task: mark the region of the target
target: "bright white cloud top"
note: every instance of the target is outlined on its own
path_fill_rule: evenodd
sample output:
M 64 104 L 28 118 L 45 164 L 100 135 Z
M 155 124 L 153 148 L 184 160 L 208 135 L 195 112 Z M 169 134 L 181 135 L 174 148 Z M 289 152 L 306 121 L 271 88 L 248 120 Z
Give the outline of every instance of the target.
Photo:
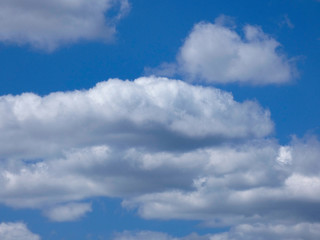
M 115 145 L 146 146 L 156 148 L 184 148 L 187 141 L 190 145 L 203 144 L 227 140 L 234 141 L 241 139 L 261 137 L 268 135 L 274 128 L 268 111 L 261 108 L 257 103 L 249 101 L 242 103 L 235 102 L 231 94 L 214 88 L 196 87 L 183 82 L 161 78 L 150 77 L 137 79 L 133 82 L 129 81 L 111 80 L 97 84 L 97 86 L 87 91 L 59 92 L 43 97 L 30 93 L 14 96 L 9 95 L 0 97 L 0 112 L 2 116 L 0 124 L 2 146 L 0 148 L 1 155 L 7 158 L 21 157 L 26 158 L 37 158 L 59 153 L 63 149 L 67 150 L 72 147 L 87 146 L 104 143 Z M 14 140 L 8 142 L 8 138 Z
M 28 44 L 35 48 L 51 51 L 62 45 L 77 42 L 80 40 L 98 40 L 109 41 L 115 33 L 115 24 L 129 8 L 129 4 L 127 0 L 73 0 L 69 1 L 61 0 L 30 0 L 26 2 L 25 0 L 2 0 L 0 3 L 0 41 L 8 43 L 12 43 L 21 45 Z M 105 19 L 105 13 L 116 5 L 118 5 L 119 11 L 117 15 L 109 19 Z

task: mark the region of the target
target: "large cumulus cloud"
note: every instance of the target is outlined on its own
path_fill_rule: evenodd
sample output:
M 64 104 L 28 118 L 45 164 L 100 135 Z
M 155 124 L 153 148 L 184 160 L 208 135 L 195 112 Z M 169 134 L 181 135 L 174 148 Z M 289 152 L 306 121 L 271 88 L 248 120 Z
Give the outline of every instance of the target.
M 214 88 L 197 87 L 178 81 L 152 77 L 138 79 L 133 82 L 113 79 L 106 82 L 101 82 L 95 87 L 87 91 L 61 92 L 53 93 L 47 96 L 41 97 L 31 93 L 27 93 L 17 96 L 8 95 L 0 97 L 0 113 L 2 117 L 0 121 L 1 141 L 0 154 L 5 158 L 21 157 L 26 158 L 37 158 L 57 154 L 64 150 L 74 147 L 88 146 L 104 144 L 116 146 L 145 146 L 158 149 L 175 148 L 193 148 L 199 145 L 218 143 L 222 141 L 235 141 L 242 139 L 261 137 L 268 135 L 274 128 L 268 111 L 261 108 L 257 103 L 249 101 L 241 103 L 234 101 L 231 94 Z
M 0 97 L 1 130 L 0 197 L 1 203 L 11 207 L 38 208 L 53 221 L 72 221 L 80 218 L 92 210 L 91 205 L 85 200 L 98 196 L 123 198 L 123 207 L 136 209 L 141 217 L 149 219 L 183 219 L 200 220 L 209 227 L 231 226 L 235 229 L 259 225 L 261 229 L 275 229 L 268 227 L 270 223 L 289 229 L 299 225 L 308 226 L 314 222 L 319 222 L 320 199 L 318 193 L 320 189 L 320 144 L 316 137 L 294 138 L 287 146 L 282 146 L 270 136 L 273 130 L 270 113 L 255 102 L 249 101 L 240 103 L 235 101 L 231 94 L 211 87 L 192 86 L 181 81 L 163 78 L 147 77 L 129 81 L 114 79 L 99 83 L 93 89 L 78 91 L 53 93 L 43 97 L 30 93 L 15 96 L 9 95 Z M 233 235 L 221 235 L 219 239 L 232 239 Z

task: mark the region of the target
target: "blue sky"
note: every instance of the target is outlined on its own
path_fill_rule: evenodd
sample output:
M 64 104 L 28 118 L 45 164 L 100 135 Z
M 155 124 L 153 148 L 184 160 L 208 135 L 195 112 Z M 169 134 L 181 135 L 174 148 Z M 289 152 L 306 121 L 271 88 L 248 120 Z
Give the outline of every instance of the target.
M 319 92 L 320 2 L 315 0 L 206 1 L 78 0 L 30 0 L 27 5 L 23 0 L 2 0 L 0 4 L 0 161 L 0 238 L 5 240 L 16 239 L 37 240 L 41 239 L 126 240 L 146 239 L 165 240 L 302 239 L 317 239 L 320 235 L 320 191 Z

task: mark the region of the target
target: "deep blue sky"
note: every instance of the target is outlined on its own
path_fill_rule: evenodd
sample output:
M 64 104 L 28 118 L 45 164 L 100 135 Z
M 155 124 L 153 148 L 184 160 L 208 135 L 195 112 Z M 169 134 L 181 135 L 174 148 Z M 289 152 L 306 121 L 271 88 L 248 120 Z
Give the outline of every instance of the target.
M 319 135 L 320 131 L 320 60 L 320 23 L 319 19 L 320 2 L 312 0 L 264 0 L 260 1 L 252 0 L 241 1 L 235 0 L 187 0 L 183 1 L 173 0 L 130 0 L 130 11 L 116 25 L 116 33 L 112 42 L 104 42 L 97 39 L 65 44 L 50 52 L 35 48 L 27 44 L 18 45 L 9 41 L 0 43 L 0 95 L 15 95 L 31 91 L 42 96 L 59 91 L 83 90 L 94 87 L 96 83 L 111 78 L 116 78 L 133 80 L 143 75 L 146 67 L 154 68 L 165 62 L 174 62 L 179 50 L 196 23 L 203 22 L 212 22 L 222 14 L 232 18 L 237 27 L 235 31 L 242 35 L 242 27 L 248 24 L 261 27 L 264 32 L 281 44 L 279 51 L 294 63 L 298 75 L 288 83 L 279 85 L 256 86 L 235 83 L 229 84 L 221 84 L 209 83 L 205 85 L 216 87 L 232 93 L 236 101 L 254 100 L 271 112 L 271 118 L 275 125 L 275 131 L 269 136 L 282 144 L 289 144 L 292 135 L 296 135 L 300 138 L 307 134 Z M 145 230 L 163 232 L 179 237 L 185 236 L 193 232 L 200 234 L 213 233 L 228 229 L 228 227 L 218 228 L 203 227 L 198 220 L 146 220 L 139 216 L 136 210 L 128 210 L 121 207 L 121 198 L 101 198 L 85 199 L 92 204 L 93 211 L 75 222 L 53 222 L 47 219 L 40 210 L 27 208 L 15 209 L 1 204 L 0 211 L 0 222 L 14 222 L 21 221 L 27 224 L 29 230 L 40 235 L 44 239 L 78 239 L 108 239 L 113 233 L 128 230 Z M 184 78 L 180 75 L 175 78 Z

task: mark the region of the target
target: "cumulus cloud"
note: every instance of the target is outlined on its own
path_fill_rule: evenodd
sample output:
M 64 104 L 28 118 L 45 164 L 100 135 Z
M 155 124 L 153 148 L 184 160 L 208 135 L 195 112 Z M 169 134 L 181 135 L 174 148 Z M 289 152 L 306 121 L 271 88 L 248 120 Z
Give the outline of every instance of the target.
M 47 0 L 31 0 L 27 2 L 23 0 L 4 0 L 0 2 L 0 41 L 7 43 L 12 43 L 20 45 L 27 44 L 35 48 L 51 51 L 62 45 L 76 42 L 80 40 L 99 40 L 106 41 L 110 40 L 115 32 L 115 23 L 129 10 L 129 4 L 127 0 L 93 0 L 89 1 L 83 0 L 71 0 L 73 1 L 57 0 L 53 1 Z M 119 8 L 117 15 L 106 19 L 105 14 L 114 7 Z
M 58 154 L 73 147 L 91 146 L 102 144 L 116 146 L 146 146 L 150 148 L 163 149 L 173 148 L 177 149 L 186 148 L 192 148 L 201 145 L 251 138 L 260 138 L 268 135 L 274 130 L 269 111 L 262 109 L 257 103 L 250 101 L 239 103 L 234 100 L 231 94 L 214 88 L 194 86 L 179 81 L 162 78 L 151 77 L 138 79 L 133 82 L 113 79 L 105 82 L 98 83 L 96 87 L 86 91 L 62 92 L 53 93 L 47 96 L 41 97 L 31 93 L 14 96 L 9 95 L 0 97 L 0 123 L 1 139 L 0 154 L 5 158 L 39 158 Z
M 261 28 L 257 26 L 247 25 L 243 28 L 243 37 L 236 31 L 234 26 L 229 18 L 225 17 L 219 17 L 215 23 L 203 22 L 196 24 L 180 49 L 178 54 L 176 63 L 165 63 L 154 69 L 147 68 L 146 74 L 152 72 L 163 76 L 167 75 L 171 76 L 178 72 L 191 81 L 199 82 L 218 83 L 231 83 L 236 82 L 257 85 L 276 84 L 280 84 L 288 82 L 294 78 L 295 70 L 291 60 L 286 57 L 280 50 L 280 43 L 270 36 L 264 33 Z
M 92 211 L 91 204 L 89 203 L 68 203 L 68 204 L 56 206 L 49 209 L 45 211 L 46 216 L 50 219 L 50 220 L 59 222 L 68 221 L 73 221 L 78 219 L 82 217 L 87 213 L 91 211 Z
M 3 240 L 40 240 L 40 237 L 37 235 L 29 231 L 27 227 L 24 223 L 18 223 L 20 222 L 15 223 L 7 222 L 2 222 L 4 223 L 0 223 L 0 239 Z

